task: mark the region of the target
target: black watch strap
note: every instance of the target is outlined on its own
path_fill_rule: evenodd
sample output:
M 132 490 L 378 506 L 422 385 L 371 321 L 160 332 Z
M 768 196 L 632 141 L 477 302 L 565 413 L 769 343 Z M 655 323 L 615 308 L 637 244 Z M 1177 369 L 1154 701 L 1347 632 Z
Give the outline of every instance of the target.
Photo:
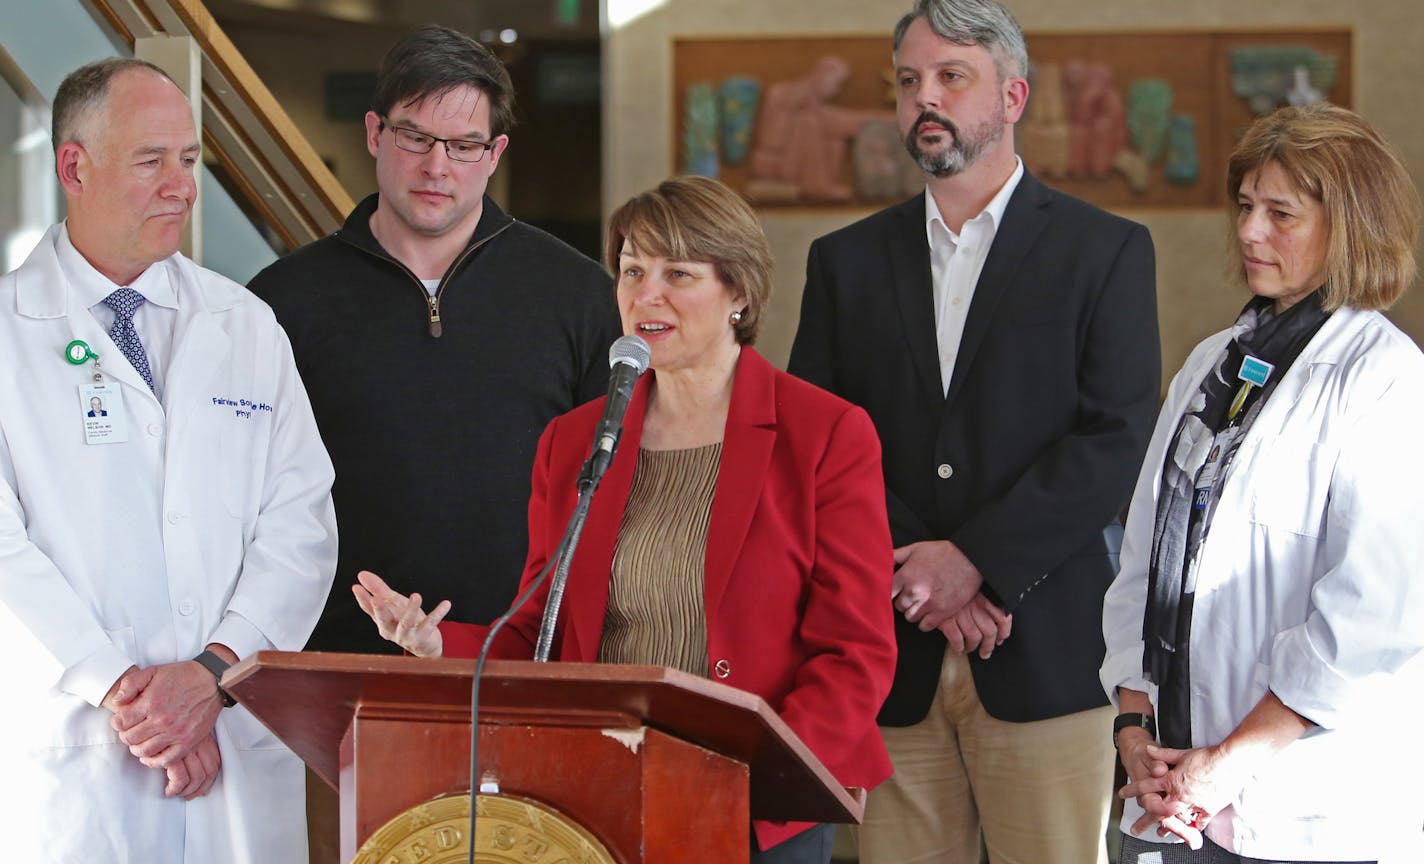
M 217 683 L 217 691 L 225 707 L 232 707 L 238 703 L 223 689 L 220 682 L 223 675 L 231 665 L 210 650 L 204 650 L 193 659 L 210 672 L 214 677 Z
M 1147 730 L 1155 741 L 1157 734 L 1156 722 L 1152 715 L 1140 713 L 1122 713 L 1115 718 L 1113 726 L 1113 744 L 1116 750 L 1118 746 L 1118 736 L 1120 731 L 1126 728 L 1142 728 Z

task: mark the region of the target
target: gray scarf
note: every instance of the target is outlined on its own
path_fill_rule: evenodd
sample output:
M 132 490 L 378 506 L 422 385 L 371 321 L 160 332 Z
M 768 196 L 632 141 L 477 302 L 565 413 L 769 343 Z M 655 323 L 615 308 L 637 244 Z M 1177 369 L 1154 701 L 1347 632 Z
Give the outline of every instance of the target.
M 1158 727 L 1162 742 L 1173 747 L 1190 747 L 1189 663 L 1190 625 L 1196 582 L 1196 561 L 1237 449 L 1286 370 L 1328 317 L 1321 307 L 1319 292 L 1314 292 L 1276 316 L 1272 299 L 1255 296 L 1244 308 L 1233 329 L 1233 338 L 1186 408 L 1166 451 L 1156 510 L 1143 633 L 1145 678 L 1159 686 Z M 1238 375 L 1247 356 L 1275 366 L 1262 386 L 1247 386 Z

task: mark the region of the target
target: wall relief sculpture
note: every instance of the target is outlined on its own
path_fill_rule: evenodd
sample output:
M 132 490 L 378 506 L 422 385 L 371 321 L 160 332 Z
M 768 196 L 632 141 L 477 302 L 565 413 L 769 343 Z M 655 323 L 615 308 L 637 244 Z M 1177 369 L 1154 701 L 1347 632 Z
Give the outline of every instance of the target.
M 1218 178 L 1238 134 L 1258 112 L 1325 99 L 1349 107 L 1352 101 L 1350 30 L 1264 31 L 1121 31 L 1026 34 L 1032 59 L 1029 101 L 1014 133 L 1025 166 L 1064 191 L 1106 207 L 1217 207 L 1224 203 Z M 872 207 L 922 191 L 925 179 L 906 153 L 895 117 L 894 77 L 887 36 L 876 34 L 863 37 L 710 38 L 674 40 L 675 127 L 671 135 L 679 169 L 718 177 L 761 207 Z

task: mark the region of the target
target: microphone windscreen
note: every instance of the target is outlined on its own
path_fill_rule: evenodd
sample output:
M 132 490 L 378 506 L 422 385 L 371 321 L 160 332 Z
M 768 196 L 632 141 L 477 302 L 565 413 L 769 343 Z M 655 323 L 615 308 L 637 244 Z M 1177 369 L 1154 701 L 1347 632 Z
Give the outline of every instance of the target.
M 640 376 L 648 367 L 651 360 L 651 349 L 647 342 L 638 335 L 626 335 L 614 341 L 609 351 L 609 362 L 610 368 L 621 363 L 633 367 Z

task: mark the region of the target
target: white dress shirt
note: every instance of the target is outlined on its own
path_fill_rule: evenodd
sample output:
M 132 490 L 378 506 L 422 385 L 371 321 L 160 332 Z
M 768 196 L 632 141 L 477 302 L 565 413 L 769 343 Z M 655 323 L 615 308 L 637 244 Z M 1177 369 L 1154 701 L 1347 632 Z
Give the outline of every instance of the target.
M 1014 171 L 984 209 L 964 224 L 958 234 L 950 230 L 941 215 L 930 189 L 926 188 L 926 227 L 930 253 L 937 341 L 942 388 L 947 393 L 974 290 L 1009 201 L 1025 171 L 1020 159 Z
M 66 227 L 58 233 L 55 244 L 59 264 L 80 303 L 87 306 L 106 333 L 112 331 L 116 313 L 102 301 L 119 287 L 129 287 L 140 293 L 146 300 L 134 313 L 134 327 L 145 349 L 156 396 L 162 403 L 164 378 L 172 348 L 174 327 L 179 307 L 178 295 L 170 281 L 168 267 L 150 266 L 128 286 L 119 286 L 100 273 L 73 245 Z M 129 362 L 116 347 L 105 352 L 104 346 L 90 345 L 91 349 L 101 355 L 100 366 Z

